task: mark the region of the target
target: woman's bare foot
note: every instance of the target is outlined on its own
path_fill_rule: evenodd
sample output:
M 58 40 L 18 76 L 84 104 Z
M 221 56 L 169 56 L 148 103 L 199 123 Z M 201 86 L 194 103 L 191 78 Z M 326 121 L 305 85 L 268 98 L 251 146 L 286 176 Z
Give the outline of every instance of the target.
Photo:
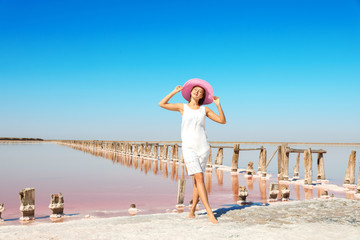
M 214 224 L 218 224 L 218 222 L 214 215 L 208 217 L 210 222 Z
M 195 216 L 194 212 L 190 212 L 188 217 L 191 218 L 195 218 Z

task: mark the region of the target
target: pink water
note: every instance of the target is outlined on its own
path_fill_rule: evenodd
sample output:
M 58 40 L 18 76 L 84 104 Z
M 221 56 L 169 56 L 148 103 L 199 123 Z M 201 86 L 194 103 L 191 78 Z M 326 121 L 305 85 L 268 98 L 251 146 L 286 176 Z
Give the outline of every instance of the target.
M 0 182 L 0 203 L 4 203 L 6 209 L 1 216 L 9 224 L 18 224 L 20 200 L 18 193 L 22 188 L 35 187 L 36 210 L 35 215 L 41 221 L 51 221 L 47 218 L 51 213 L 48 207 L 50 200 L 50 195 L 61 192 L 64 197 L 66 214 L 78 214 L 73 217 L 89 214 L 93 216 L 106 217 L 129 215 L 127 211 L 131 203 L 135 203 L 140 210 L 139 214 L 160 213 L 174 210 L 177 203 L 178 180 L 183 177 L 186 181 L 185 194 L 185 204 L 188 204 L 192 197 L 192 180 L 186 173 L 184 165 L 154 160 L 147 160 L 135 157 L 125 157 L 121 155 L 96 153 L 96 155 L 52 143 L 27 144 L 0 144 L 0 161 L 1 165 Z M 274 159 L 267 170 L 274 176 L 269 180 L 258 178 L 245 178 L 244 173 L 233 175 L 227 171 L 215 169 L 206 172 L 205 179 L 211 207 L 216 208 L 235 203 L 239 200 L 237 194 L 239 186 L 246 186 L 249 192 L 248 201 L 267 203 L 269 184 L 277 181 L 277 163 Z M 324 167 L 333 175 L 327 177 L 331 183 L 341 185 L 347 164 L 345 156 L 342 163 L 337 161 L 339 154 L 346 156 L 349 151 L 347 148 L 338 148 L 334 151 L 335 158 L 328 157 Z M 298 185 L 290 184 L 290 200 L 300 200 L 320 197 L 321 189 L 306 189 Z M 256 155 L 245 155 L 240 156 L 240 167 L 252 159 L 257 166 Z M 333 194 L 337 197 L 353 198 L 353 195 L 329 190 L 329 195 Z M 230 166 L 231 157 L 225 155 L 224 164 Z M 334 166 L 341 170 L 336 171 L 328 166 Z

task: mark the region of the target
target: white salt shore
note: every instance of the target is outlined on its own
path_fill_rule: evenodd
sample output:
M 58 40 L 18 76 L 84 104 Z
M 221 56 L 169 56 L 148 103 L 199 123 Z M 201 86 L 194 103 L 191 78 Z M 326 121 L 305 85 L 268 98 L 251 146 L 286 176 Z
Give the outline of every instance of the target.
M 219 221 L 216 225 L 208 222 L 207 215 L 201 210 L 195 219 L 187 218 L 188 213 L 172 213 L 106 218 L 87 218 L 59 223 L 35 223 L 27 225 L 6 225 L 6 222 L 0 225 L 0 239 L 252 239 L 315 239 L 319 240 L 326 239 L 334 239 L 351 240 L 360 239 L 360 201 L 334 198 L 335 199 L 280 202 L 268 204 L 257 204 L 241 206 L 233 205 L 225 206 L 215 211 Z

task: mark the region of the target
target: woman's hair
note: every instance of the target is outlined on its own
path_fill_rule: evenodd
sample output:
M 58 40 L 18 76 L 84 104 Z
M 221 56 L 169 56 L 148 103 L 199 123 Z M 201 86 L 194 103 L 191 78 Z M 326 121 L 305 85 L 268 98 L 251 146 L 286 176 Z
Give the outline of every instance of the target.
M 200 99 L 199 100 L 198 104 L 201 106 L 204 102 L 206 95 L 206 90 L 200 86 L 194 86 L 191 91 L 192 93 L 192 91 L 195 87 L 199 87 L 203 89 L 204 91 L 203 97 Z M 188 102 L 192 101 L 191 100 L 191 96 L 189 100 Z

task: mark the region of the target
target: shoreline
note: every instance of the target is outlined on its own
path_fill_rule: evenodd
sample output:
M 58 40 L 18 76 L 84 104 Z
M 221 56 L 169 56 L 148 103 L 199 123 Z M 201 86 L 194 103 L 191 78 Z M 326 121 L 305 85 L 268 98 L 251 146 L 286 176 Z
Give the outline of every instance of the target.
M 336 198 L 318 199 L 272 203 L 268 204 L 254 204 L 238 206 L 229 205 L 213 210 L 219 221 L 219 224 L 210 224 L 204 209 L 197 212 L 195 220 L 188 218 L 188 212 L 178 213 L 166 213 L 130 216 L 124 216 L 107 218 L 89 217 L 73 220 L 53 223 L 49 222 L 45 223 L 35 222 L 31 224 L 6 226 L 0 223 L 0 239 L 27 239 L 29 235 L 35 239 L 120 239 L 169 239 L 211 239 L 249 239 L 263 239 L 266 235 L 266 239 L 277 239 L 281 237 L 289 239 L 335 239 L 341 236 L 341 239 L 357 239 L 360 233 L 360 201 Z

